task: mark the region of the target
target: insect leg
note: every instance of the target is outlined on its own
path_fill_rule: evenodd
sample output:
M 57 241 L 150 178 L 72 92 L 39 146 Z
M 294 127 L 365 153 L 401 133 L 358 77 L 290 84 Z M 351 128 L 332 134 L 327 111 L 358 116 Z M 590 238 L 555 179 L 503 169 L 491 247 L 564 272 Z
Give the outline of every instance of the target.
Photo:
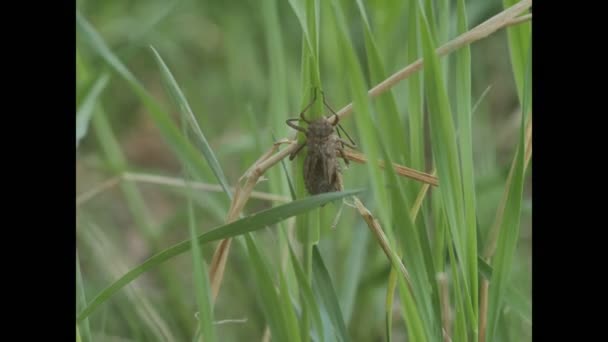
M 295 150 L 291 153 L 290 152 L 289 160 L 293 160 L 295 157 L 304 146 L 305 144 L 305 142 L 301 142 Z
M 307 130 L 304 128 L 296 125 L 291 122 L 296 121 L 297 121 L 300 119 L 294 118 L 290 119 L 289 119 L 286 121 L 287 125 L 288 125 L 293 128 L 302 132 L 307 133 Z
M 316 95 L 317 97 L 316 91 L 313 90 L 313 96 L 311 101 L 300 114 L 300 116 L 304 122 L 309 123 L 311 122 L 304 117 L 304 113 L 309 110 L 316 100 Z
M 353 149 L 356 149 L 356 147 L 352 145 L 351 145 L 347 142 L 340 138 L 340 139 L 337 140 L 342 143 L 344 145 L 349 147 Z
M 339 124 L 340 118 L 327 102 L 323 91 L 321 91 L 321 92 L 323 96 L 323 102 L 326 108 L 330 110 L 330 111 L 335 117 L 334 126 L 338 126 L 338 129 L 336 129 L 337 132 L 339 137 L 341 138 L 340 129 L 343 131 L 346 136 L 355 147 L 357 145 L 356 144 L 353 140 L 348 134 L 343 127 Z M 347 146 L 351 147 L 352 146 L 347 144 Z

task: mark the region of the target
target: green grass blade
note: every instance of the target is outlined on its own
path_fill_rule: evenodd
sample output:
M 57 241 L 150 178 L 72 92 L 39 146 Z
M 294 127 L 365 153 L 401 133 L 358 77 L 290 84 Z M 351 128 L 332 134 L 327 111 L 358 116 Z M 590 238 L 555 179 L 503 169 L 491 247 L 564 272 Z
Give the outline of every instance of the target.
M 148 112 L 164 138 L 180 160 L 183 163 L 190 166 L 200 178 L 204 178 L 208 171 L 208 166 L 201 157 L 198 150 L 184 137 L 176 126 L 167 112 L 161 108 L 154 99 L 135 78 L 131 72 L 126 67 L 112 52 L 107 46 L 101 37 L 87 21 L 77 12 L 77 31 L 84 43 L 90 47 L 95 53 L 102 57 L 115 72 L 126 80 L 131 88 L 142 102 L 148 110 Z
M 411 208 L 410 204 L 406 200 L 405 193 L 398 180 L 394 169 L 386 167 L 385 172 L 388 184 L 392 184 L 390 188 L 392 208 L 392 223 L 403 255 L 403 259 L 410 273 L 416 306 L 407 311 L 419 311 L 419 315 L 423 318 L 424 328 L 427 336 L 432 339 L 440 338 L 439 326 L 435 323 L 441 320 L 437 284 L 434 278 L 435 272 L 430 245 L 426 231 L 416 228 L 410 215 L 410 211 L 402 208 Z M 392 160 L 383 149 L 385 159 L 389 166 Z
M 429 341 L 424 329 L 425 325 L 416 308 L 416 304 L 411 292 L 408 287 L 404 277 L 398 277 L 398 286 L 404 314 L 402 315 L 406 326 L 409 340 L 419 342 Z
M 423 78 L 421 73 L 413 73 L 407 81 L 407 108 L 409 116 L 409 144 L 410 164 L 412 168 L 419 170 L 424 170 L 425 166 L 424 149 L 424 128 L 423 105 L 424 100 L 423 83 Z M 407 21 L 408 25 L 407 30 L 407 49 L 406 54 L 408 63 L 416 62 L 421 54 L 421 50 L 419 46 L 420 22 L 417 9 L 418 5 L 418 0 L 407 0 Z
M 464 208 L 464 237 L 466 252 L 466 260 L 462 261 L 467 264 L 467 273 L 472 313 L 467 319 L 468 326 L 473 333 L 473 340 L 477 340 L 478 332 L 478 273 L 477 261 L 478 257 L 477 242 L 475 183 L 473 155 L 472 133 L 471 86 L 471 61 L 470 46 L 466 45 L 455 53 L 456 65 L 456 107 L 458 122 L 458 133 L 460 152 L 460 162 L 462 173 L 462 201 Z M 459 35 L 468 31 L 465 0 L 458 0 L 457 7 L 457 29 Z
M 284 316 L 285 320 L 285 327 L 289 341 L 300 341 L 302 340 L 298 323 L 298 319 L 296 315 L 290 294 L 288 286 L 288 282 L 285 273 L 283 269 L 278 269 L 279 283 L 279 291 L 280 307 Z M 287 240 L 283 243 L 287 244 Z
M 233 237 L 257 230 L 284 220 L 290 217 L 304 213 L 320 206 L 324 204 L 361 193 L 364 190 L 352 190 L 348 191 L 329 193 L 309 197 L 259 212 L 247 217 L 222 226 L 198 236 L 198 243 L 201 244 Z M 185 252 L 191 248 L 191 240 L 187 240 L 161 251 L 143 263 L 128 272 L 105 289 L 78 315 L 77 321 L 80 322 L 88 316 L 103 303 L 119 290 L 145 272 L 172 258 Z
M 245 237 L 249 257 L 252 264 L 253 274 L 260 299 L 259 301 L 270 328 L 273 339 L 279 341 L 294 341 L 292 336 L 288 336 L 287 325 L 281 303 L 270 274 L 267 262 L 264 260 L 262 255 L 255 244 L 251 235 L 246 234 Z
M 187 204 L 188 208 L 189 228 L 193 262 L 194 268 L 194 287 L 196 300 L 199 312 L 199 325 L 202 331 L 202 335 L 205 342 L 212 342 L 217 340 L 213 315 L 213 304 L 211 299 L 210 286 L 208 277 L 207 266 L 202 255 L 201 247 L 196 240 L 196 221 L 191 198 L 189 198 Z
M 354 114 L 362 146 L 361 150 L 366 155 L 369 160 L 379 160 L 379 151 L 378 144 L 379 140 L 374 129 L 375 124 L 372 119 L 369 100 L 367 93 L 367 88 L 361 67 L 348 32 L 348 27 L 340 1 L 335 0 L 331 1 L 332 7 L 333 18 L 338 32 L 339 44 L 342 54 L 342 58 L 349 72 L 351 93 L 353 97 L 353 102 Z M 382 204 L 387 197 L 387 193 L 384 183 L 381 170 L 373 163 L 366 164 L 375 199 Z M 379 206 L 378 209 L 380 221 L 385 222 L 389 222 L 389 212 L 387 206 Z
M 84 283 L 80 267 L 80 263 L 79 258 L 77 253 L 76 258 L 76 281 L 77 291 L 76 296 L 77 294 L 78 306 L 76 307 L 82 307 L 87 305 Z M 82 342 L 92 342 L 89 320 L 85 318 L 85 320 L 81 322 L 80 326 L 82 327 Z M 77 324 L 76 328 L 79 329 L 79 324 Z M 79 335 L 80 338 L 80 332 Z
M 336 331 L 337 336 L 339 341 L 348 342 L 350 338 L 347 332 L 342 313 L 329 273 L 326 268 L 317 246 L 314 246 L 313 251 L 313 272 L 314 276 L 313 287 L 322 299 L 325 306 Z
M 526 70 L 527 48 L 531 42 L 531 24 L 529 22 L 507 28 L 507 34 L 509 43 L 510 59 L 517 89 L 518 96 L 521 104 L 524 100 L 524 86 Z M 503 7 L 506 9 L 514 5 L 520 1 L 518 0 L 503 0 Z M 527 10 L 520 15 L 524 15 L 530 11 Z
M 472 273 L 469 255 L 469 249 L 467 245 L 467 232 L 465 224 L 462 200 L 462 186 L 460 169 L 453 118 L 447 93 L 438 57 L 435 51 L 435 43 L 429 27 L 429 22 L 422 11 L 423 22 L 421 26 L 424 63 L 424 76 L 425 90 L 428 106 L 431 137 L 433 154 L 438 176 L 441 181 L 441 196 L 451 235 L 454 241 L 457 259 L 462 261 L 461 268 L 464 275 L 464 282 L 463 286 L 467 300 L 466 308 L 469 312 L 469 318 L 475 315 L 472 303 L 470 277 Z M 473 267 L 477 268 L 476 258 Z
M 353 236 L 349 246 L 348 251 L 345 257 L 344 273 L 342 285 L 339 289 L 339 298 L 344 315 L 344 319 L 347 324 L 350 323 L 357 297 L 357 293 L 361 277 L 364 273 L 364 264 L 367 257 L 368 249 L 367 244 L 369 240 L 369 235 L 364 221 L 360 220 L 358 224 L 354 226 Z
M 383 144 L 387 149 L 392 159 L 398 162 L 405 162 L 406 158 L 406 150 L 402 148 L 405 141 L 403 134 L 403 124 L 400 119 L 395 99 L 392 90 L 390 90 L 377 98 L 375 103 L 379 113 L 376 118 L 380 128 L 383 134 L 379 136 L 383 139 Z M 372 32 L 362 0 L 357 0 L 358 9 L 363 20 L 365 48 L 366 48 L 368 68 L 370 76 L 370 80 L 372 84 L 377 84 L 381 82 L 388 76 L 385 70 L 382 59 Z
M 108 74 L 103 74 L 95 83 L 84 99 L 77 112 L 76 117 L 76 147 L 78 148 L 80 140 L 87 134 L 89 123 L 94 112 L 95 106 L 98 98 L 108 84 L 110 78 Z
M 321 312 L 314 295 L 313 291 L 299 262 L 290 244 L 289 246 L 290 259 L 294 268 L 295 273 L 301 295 L 303 299 L 302 304 L 304 306 L 308 306 L 308 312 L 312 315 L 313 326 L 316 327 L 316 331 L 319 341 L 324 342 L 324 334 L 323 325 L 321 317 Z
M 385 327 L 386 331 L 385 333 L 387 342 L 392 342 L 392 318 L 394 299 L 395 292 L 397 285 L 397 273 L 395 268 L 391 266 L 391 272 L 390 270 L 387 286 L 387 292 L 385 304 L 385 320 L 386 322 Z
M 191 109 L 189 104 L 171 72 L 157 51 L 152 47 L 150 47 L 159 66 L 164 83 L 174 102 L 178 107 L 182 116 L 187 118 L 190 125 L 201 146 L 201 151 L 207 162 L 224 191 L 227 195 L 229 199 L 232 199 L 232 193 L 222 169 L 216 157 L 200 127 L 194 114 Z
M 510 273 L 519 235 L 520 221 L 525 169 L 525 149 L 525 124 L 530 104 L 531 70 L 531 48 L 528 44 L 528 55 L 523 94 L 522 112 L 519 142 L 514 159 L 513 170 L 511 181 L 505 189 L 508 193 L 501 224 L 495 255 L 492 261 L 493 271 L 492 280 L 490 284 L 489 293 L 487 328 L 488 341 L 493 341 L 498 327 L 498 320 L 502 309 L 505 293 L 508 287 Z
M 463 291 L 460 279 L 461 279 L 460 274 L 457 269 L 457 260 L 454 253 L 453 244 L 448 244 L 448 251 L 453 282 L 453 291 L 455 306 L 454 304 L 455 309 L 454 328 L 453 336 L 451 336 L 453 341 L 469 341 L 467 337 L 468 333 L 466 325 L 466 313 L 464 308 L 464 304 L 466 301 L 463 297 Z

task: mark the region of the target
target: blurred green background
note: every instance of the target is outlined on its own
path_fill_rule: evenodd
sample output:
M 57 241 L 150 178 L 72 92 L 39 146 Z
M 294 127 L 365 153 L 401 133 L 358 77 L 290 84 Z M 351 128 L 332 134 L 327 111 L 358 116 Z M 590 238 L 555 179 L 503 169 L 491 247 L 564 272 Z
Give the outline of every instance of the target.
M 170 68 L 226 174 L 231 186 L 276 139 L 294 134 L 284 123 L 286 118 L 296 116 L 301 109 L 301 68 L 302 30 L 288 1 L 276 1 L 280 35 L 270 27 L 261 1 L 107 1 L 77 0 L 77 9 L 152 96 L 180 122 L 178 111 L 163 88 L 160 71 L 149 46 L 154 46 Z M 188 238 L 186 201 L 182 187 L 124 181 L 110 185 L 78 206 L 78 262 L 84 297 L 88 300 L 129 269 L 164 248 Z M 93 116 L 77 150 L 77 194 L 82 195 L 124 172 L 182 178 L 182 167 L 130 86 L 107 67 L 106 63 L 85 44 L 79 34 L 77 42 L 77 107 L 81 106 L 102 77 L 109 77 L 95 102 Z M 521 115 L 510 62 L 506 30 L 502 30 L 471 45 L 472 103 L 476 102 L 487 88 L 491 87 L 473 115 L 473 139 L 480 242 L 485 240 L 488 228 L 492 224 L 518 140 Z M 88 320 L 94 341 L 157 341 L 156 330 L 176 341 L 191 340 L 196 328 L 196 303 L 193 290 L 192 257 L 186 253 L 138 278 L 131 290 L 122 290 Z M 355 341 L 384 341 L 384 301 L 389 264 L 355 210 L 346 206 L 338 229 L 324 232 L 320 245 L 340 299 L 347 326 Z M 262 340 L 266 324 L 256 297 L 246 251 L 233 243 L 222 288 L 214 309 L 218 338 L 222 341 Z M 406 57 L 407 17 L 398 1 L 378 0 L 364 2 L 389 75 L 409 64 Z M 336 34 L 329 22 L 331 16 L 321 7 L 320 55 L 321 75 L 326 96 L 336 111 L 350 102 L 348 76 L 341 59 L 336 58 Z M 531 288 L 531 178 L 525 183 L 518 249 L 512 272 L 512 284 L 529 299 Z M 195 210 L 200 233 L 224 223 L 229 203 L 222 192 L 204 191 L 196 192 Z M 501 1 L 466 1 L 470 28 L 503 10 Z M 353 41 L 365 63 L 362 26 L 355 2 L 343 1 Z M 284 256 L 276 249 L 276 232 L 268 230 L 255 233 L 269 260 L 279 266 Z M 366 167 L 354 164 L 345 173 L 346 188 L 366 186 Z M 503 319 L 514 322 L 507 326 L 520 337 L 531 339 L 531 323 L 506 312 Z M 407 116 L 406 84 L 402 82 L 393 89 L 400 114 Z M 251 198 L 244 211 L 250 214 L 274 205 L 269 201 Z M 280 193 L 289 199 L 287 187 L 271 187 L 268 181 L 256 185 L 257 191 Z M 287 184 L 279 164 L 265 176 L 273 182 Z M 404 340 L 403 322 L 395 319 L 393 339 Z M 355 123 L 349 119 L 342 123 L 357 142 Z M 274 99 L 276 82 L 284 86 L 284 98 Z M 450 14 L 449 38 L 455 37 L 455 13 Z M 213 251 L 210 245 L 202 250 L 208 265 Z M 281 60 L 275 60 L 273 49 L 280 49 Z M 211 173 L 206 183 L 218 184 Z M 457 87 L 449 76 L 450 92 Z M 506 341 L 512 332 L 504 332 L 501 339 Z

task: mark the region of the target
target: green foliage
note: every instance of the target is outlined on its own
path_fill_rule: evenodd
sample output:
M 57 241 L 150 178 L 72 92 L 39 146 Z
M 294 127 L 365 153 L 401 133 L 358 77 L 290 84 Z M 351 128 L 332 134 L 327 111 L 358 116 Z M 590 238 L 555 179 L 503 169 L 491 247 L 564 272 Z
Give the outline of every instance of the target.
M 530 340 L 532 327 L 530 246 L 531 212 L 523 207 L 531 198 L 526 170 L 526 124 L 531 106 L 531 23 L 517 24 L 440 58 L 435 49 L 518 1 L 408 0 L 356 1 L 335 0 L 243 1 L 235 4 L 212 1 L 143 1 L 125 2 L 92 0 L 77 3 L 77 101 L 76 105 L 77 185 L 79 195 L 96 188 L 100 192 L 78 205 L 77 314 L 77 340 L 86 342 L 121 337 L 132 340 L 207 341 L 263 340 L 264 336 L 276 341 L 438 341 L 447 331 L 452 341 L 478 341 L 485 321 L 485 341 Z M 335 112 L 352 102 L 353 113 L 339 120 L 368 160 L 398 163 L 429 174 L 435 168 L 440 187 L 428 189 L 418 213 L 411 210 L 424 185 L 371 162 L 363 165 L 352 162 L 343 171 L 345 192 L 310 196 L 303 187 L 302 166 L 306 148 L 292 161 L 280 160 L 261 177 L 237 221 L 225 222 L 238 180 L 280 138 L 305 138 L 288 127 L 284 120 L 297 116 L 310 101 L 314 87 L 322 89 Z M 217 241 L 234 237 L 219 297 L 212 299 L 210 272 Z M 357 210 L 349 205 L 356 193 L 383 229 L 392 254 L 389 260 Z M 425 67 L 372 99 L 368 90 L 421 57 Z M 125 172 L 169 176 L 186 180 L 180 188 L 141 183 L 121 177 Z M 306 116 L 310 119 L 330 114 L 319 97 Z M 447 276 L 448 304 L 442 302 L 437 274 Z M 447 328 L 442 320 L 445 306 L 452 311 Z M 409 280 L 393 267 L 405 264 Z M 209 184 L 209 190 L 194 189 L 193 182 Z M 483 254 L 493 241 L 497 247 L 492 255 Z M 486 279 L 490 285 L 486 295 L 480 285 Z M 339 212 L 336 229 L 329 228 Z

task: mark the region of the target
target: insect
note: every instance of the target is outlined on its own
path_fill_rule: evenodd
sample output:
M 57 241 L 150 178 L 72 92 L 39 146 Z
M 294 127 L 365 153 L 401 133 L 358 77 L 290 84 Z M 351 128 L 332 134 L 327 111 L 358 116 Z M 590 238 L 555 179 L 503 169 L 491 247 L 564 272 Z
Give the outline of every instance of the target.
M 312 121 L 308 120 L 303 114 L 309 110 L 316 100 L 317 93 L 314 91 L 312 100 L 299 115 L 301 119 L 308 124 L 307 128 L 300 127 L 292 122 L 300 120 L 297 118 L 288 119 L 286 122 L 289 126 L 306 134 L 306 141 L 300 143 L 294 151 L 290 154 L 289 159 L 293 160 L 303 147 L 307 145 L 307 154 L 304 161 L 303 173 L 305 185 L 308 192 L 312 195 L 343 190 L 340 163 L 339 165 L 339 156 L 344 160 L 346 165 L 350 164 L 344 153 L 344 145 L 354 149 L 356 144 L 339 124 L 339 117 L 326 102 L 325 97 L 322 91 L 324 105 L 332 112 L 335 117 L 333 123 L 326 117 L 322 117 Z M 342 139 L 339 131 L 335 126 L 342 130 L 348 138 L 352 144 L 350 144 Z

